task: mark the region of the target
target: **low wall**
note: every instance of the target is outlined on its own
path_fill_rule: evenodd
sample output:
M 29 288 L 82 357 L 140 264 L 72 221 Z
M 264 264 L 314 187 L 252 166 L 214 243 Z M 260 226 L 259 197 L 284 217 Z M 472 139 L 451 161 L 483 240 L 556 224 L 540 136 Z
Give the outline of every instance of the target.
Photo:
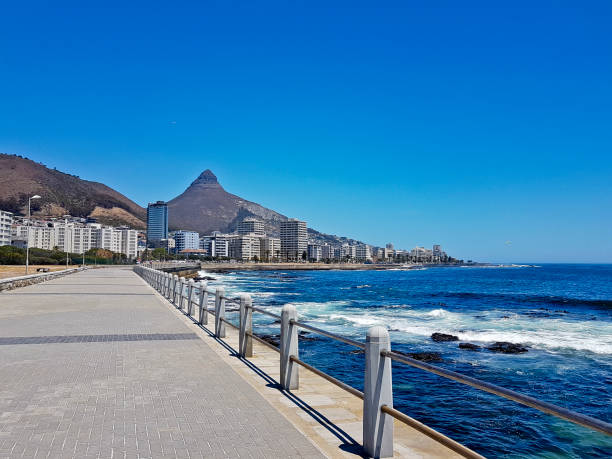
M 0 291 L 9 290 L 42 282 L 87 269 L 83 267 L 72 268 L 59 271 L 44 273 L 34 274 L 10 278 L 0 279 Z

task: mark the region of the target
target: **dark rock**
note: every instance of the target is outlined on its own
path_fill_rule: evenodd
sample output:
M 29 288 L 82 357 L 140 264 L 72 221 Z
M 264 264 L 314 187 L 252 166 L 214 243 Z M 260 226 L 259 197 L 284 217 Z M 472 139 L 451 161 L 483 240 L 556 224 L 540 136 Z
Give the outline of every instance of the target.
M 471 350 L 473 351 L 481 349 L 481 347 L 477 345 L 470 343 L 460 343 L 458 346 L 460 349 Z
M 310 333 L 302 330 L 298 332 L 299 338 L 299 339 L 303 341 L 317 341 L 321 339 L 317 336 L 314 336 Z
M 458 341 L 459 339 L 458 337 L 453 335 L 441 333 L 434 333 L 431 335 L 431 339 L 436 342 L 441 342 Z
M 355 349 L 357 350 L 353 350 L 348 353 L 350 354 L 365 354 L 365 351 L 361 349 Z
M 443 361 L 443 360 L 440 354 L 435 352 L 421 352 L 419 353 L 410 353 L 409 356 L 416 360 L 417 360 L 425 362 L 439 362 Z
M 503 353 L 508 354 L 515 354 L 527 352 L 529 350 L 521 344 L 512 343 L 508 342 L 496 342 L 486 348 L 489 350 L 495 352 Z
M 504 319 L 510 319 L 510 316 L 506 315 L 505 315 L 500 318 Z

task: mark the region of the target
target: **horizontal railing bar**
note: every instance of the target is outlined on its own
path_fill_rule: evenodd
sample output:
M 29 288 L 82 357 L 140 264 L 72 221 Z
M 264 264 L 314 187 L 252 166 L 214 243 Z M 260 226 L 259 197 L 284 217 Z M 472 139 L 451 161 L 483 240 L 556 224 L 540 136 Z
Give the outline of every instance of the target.
M 321 334 L 325 336 L 359 348 L 361 349 L 365 349 L 365 344 L 330 332 L 328 332 L 319 328 L 308 325 L 291 319 L 290 323 L 293 325 Z
M 251 337 L 255 340 L 262 344 L 267 346 L 275 351 L 280 353 L 280 349 L 272 344 L 259 337 L 251 332 L 246 332 L 246 335 Z
M 381 355 L 391 359 L 438 375 L 502 397 L 533 408 L 543 412 L 592 429 L 604 433 L 608 435 L 612 435 L 612 424 L 607 423 L 598 419 L 572 411 L 550 403 L 544 402 L 529 396 L 483 381 L 449 370 L 438 367 L 392 352 L 382 350 Z
M 257 307 L 251 306 L 247 306 L 254 311 L 262 313 L 271 317 L 275 318 L 279 320 L 281 319 L 281 316 L 267 311 Z
M 225 323 L 236 329 L 240 329 L 238 328 L 240 327 L 234 324 L 222 317 L 220 320 Z
M 344 390 L 361 399 L 365 398 L 363 392 L 362 392 L 322 371 L 291 355 L 290 360 L 302 366 L 337 386 Z
M 387 405 L 381 406 L 381 411 L 408 425 L 418 431 L 422 433 L 466 458 L 475 459 L 485 459 L 483 456 L 477 453 L 446 436 L 411 417 Z

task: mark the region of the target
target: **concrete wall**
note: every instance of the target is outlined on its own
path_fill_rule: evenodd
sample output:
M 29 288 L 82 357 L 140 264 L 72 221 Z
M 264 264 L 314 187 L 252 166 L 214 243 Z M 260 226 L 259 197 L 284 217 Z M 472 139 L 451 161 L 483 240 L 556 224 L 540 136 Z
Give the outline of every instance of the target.
M 72 268 L 64 270 L 52 272 L 35 274 L 24 276 L 2 279 L 0 281 L 0 291 L 7 290 L 11 290 L 16 288 L 38 283 L 87 269 L 87 268 L 79 267 L 81 268 Z

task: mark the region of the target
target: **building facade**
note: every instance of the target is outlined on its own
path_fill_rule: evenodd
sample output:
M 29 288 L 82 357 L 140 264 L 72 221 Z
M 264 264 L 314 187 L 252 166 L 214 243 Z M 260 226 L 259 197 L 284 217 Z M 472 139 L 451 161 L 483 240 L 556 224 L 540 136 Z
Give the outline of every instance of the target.
M 237 260 L 248 261 L 259 259 L 260 253 L 260 238 L 254 235 L 233 235 L 228 238 L 229 246 L 229 258 Z
M 275 261 L 279 261 L 281 252 L 281 240 L 277 238 L 265 236 L 260 238 L 260 260 L 268 262 Z
M 153 247 L 158 247 L 162 239 L 168 239 L 168 208 L 166 203 L 162 201 L 158 201 L 155 203 L 149 203 L 147 209 L 147 244 Z
M 13 219 L 13 215 L 11 212 L 0 210 L 0 246 L 7 245 L 11 245 L 11 230 Z
M 264 226 L 263 222 L 254 218 L 247 218 L 238 224 L 237 232 L 242 235 L 253 234 L 260 236 L 265 236 Z
M 308 244 L 307 233 L 307 226 L 306 222 L 295 219 L 291 219 L 280 223 L 281 256 L 284 261 L 297 261 L 301 260 L 307 256 L 307 248 Z
M 211 257 L 218 258 L 229 258 L 229 247 L 228 236 L 216 231 L 211 235 L 200 238 L 200 248 L 205 250 L 207 255 Z
M 174 233 L 175 244 L 176 252 L 179 253 L 184 250 L 194 250 L 200 248 L 200 240 L 198 232 L 189 231 L 185 231 L 181 230 Z
M 320 245 L 314 244 L 309 244 L 308 247 L 308 260 L 311 262 L 318 262 L 322 260 L 322 248 Z

